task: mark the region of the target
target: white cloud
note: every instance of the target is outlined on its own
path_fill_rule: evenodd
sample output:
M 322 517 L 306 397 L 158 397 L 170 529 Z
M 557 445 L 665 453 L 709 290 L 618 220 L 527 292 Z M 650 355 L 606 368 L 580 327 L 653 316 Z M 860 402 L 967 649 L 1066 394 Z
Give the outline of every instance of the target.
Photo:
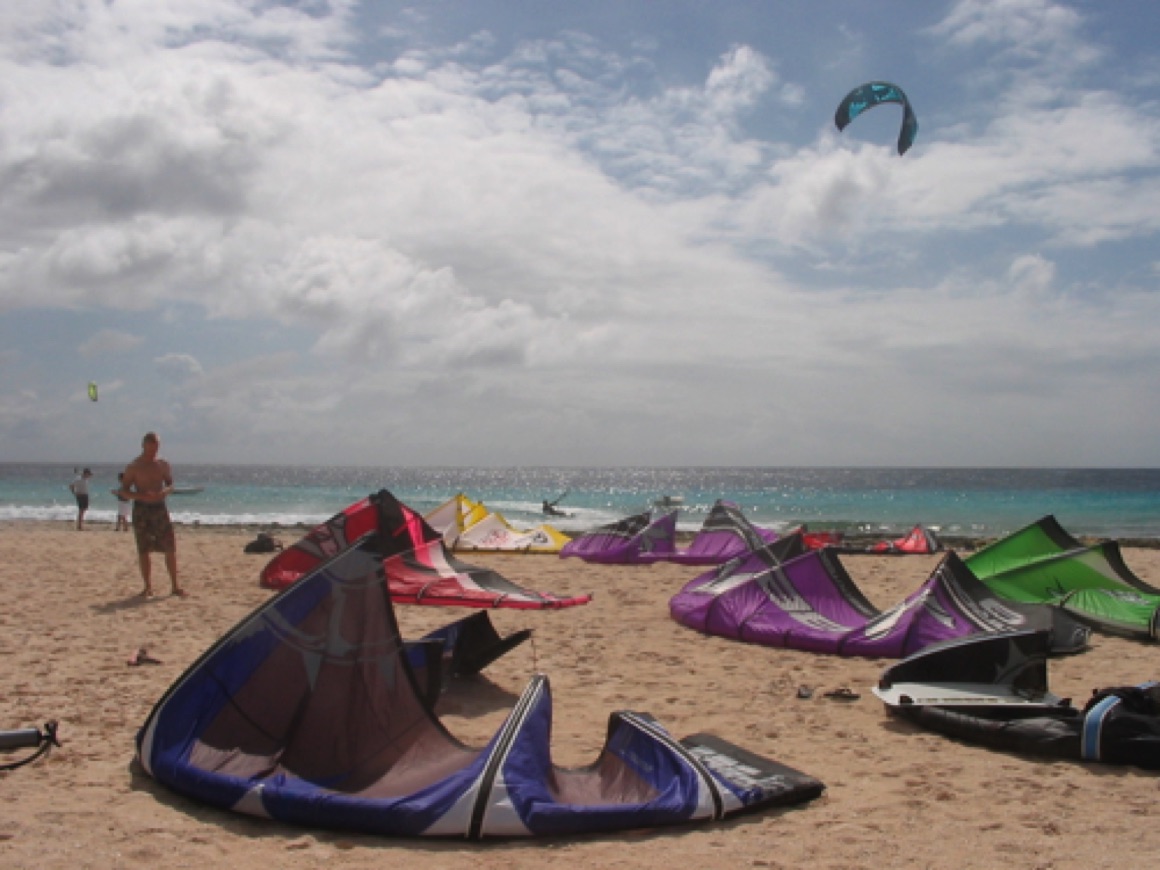
M 901 159 L 886 145 L 839 146 L 829 133 L 815 149 L 804 149 L 772 163 L 768 184 L 753 187 L 742 210 L 725 203 L 740 231 L 755 234 L 761 225 L 773 227 L 777 241 L 791 246 L 826 247 L 886 243 L 891 249 L 905 242 L 882 233 L 930 234 L 981 230 L 1003 225 L 1035 227 L 1057 244 L 1092 244 L 1112 239 L 1154 234 L 1160 214 L 1154 194 L 1160 162 L 1160 124 L 1141 107 L 1130 106 L 1107 92 L 1078 93 L 1069 105 L 997 116 L 981 136 L 955 141 L 923 141 Z
M 113 354 L 120 354 L 140 346 L 143 341 L 143 337 L 118 330 L 108 329 L 102 329 L 93 335 L 79 346 L 78 351 L 82 356 L 90 358 Z
M 156 358 L 154 361 L 160 371 L 179 381 L 203 375 L 203 369 L 199 361 L 189 354 L 182 354 L 172 353 Z
M 1073 54 L 1077 49 L 1083 56 L 1094 56 L 1094 50 L 1080 39 L 1078 32 L 1082 19 L 1076 11 L 1051 0 L 958 0 L 941 22 L 930 28 L 930 32 L 944 38 L 953 45 L 968 46 L 983 43 L 1004 47 L 1025 54 L 1039 54 L 1067 48 Z
M 781 57 L 757 39 L 699 48 L 697 75 L 672 75 L 651 33 L 622 43 L 577 29 L 524 38 L 477 30 L 443 45 L 409 37 L 407 16 L 392 22 L 390 49 L 359 43 L 353 3 L 156 2 L 23 4 L 0 21 L 0 310 L 100 313 L 103 330 L 77 340 L 87 358 L 133 352 L 155 362 L 162 421 L 138 421 L 243 450 L 253 434 L 277 434 L 288 455 L 307 455 L 322 441 L 350 461 L 422 461 L 463 449 L 461 431 L 477 433 L 480 462 L 631 457 L 652 461 L 873 460 L 919 442 L 935 464 L 956 427 L 984 430 L 955 456 L 972 457 L 1019 417 L 1018 401 L 1033 409 L 1037 434 L 1068 412 L 1057 377 L 1095 392 L 1114 369 L 1120 378 L 1097 401 L 1110 402 L 1147 380 L 1156 305 L 1139 275 L 1155 280 L 1154 256 L 1138 265 L 1134 284 L 1111 256 L 1082 280 L 1068 273 L 1077 245 L 1096 258 L 1108 244 L 1150 243 L 1160 226 L 1156 195 L 1160 126 L 1131 90 L 1096 74 L 1107 55 L 1073 7 L 1032 0 L 957 3 L 920 38 L 955 105 L 921 104 L 919 142 L 901 159 L 885 140 L 835 134 L 810 70 L 785 81 Z M 783 142 L 756 139 L 746 122 L 775 105 L 807 131 Z M 49 365 L 24 349 L 13 357 L 40 396 L 54 395 Z M 333 419 L 366 421 L 392 440 L 392 453 L 334 430 Z M 253 323 L 261 348 L 223 339 L 222 324 Z M 6 432 L 55 425 L 52 414 L 17 416 Z M 183 339 L 180 347 L 159 347 L 148 317 Z M 726 420 L 731 456 L 713 456 Z M 1103 316 L 1094 320 L 1087 295 L 1101 297 Z

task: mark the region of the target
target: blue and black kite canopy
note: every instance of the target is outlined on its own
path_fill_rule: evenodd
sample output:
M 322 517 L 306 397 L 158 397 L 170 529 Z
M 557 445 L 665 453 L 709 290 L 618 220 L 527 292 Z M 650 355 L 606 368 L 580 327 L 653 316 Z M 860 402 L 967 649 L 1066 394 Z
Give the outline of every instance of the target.
M 854 88 L 840 103 L 835 114 L 835 124 L 840 132 L 864 111 L 884 103 L 897 103 L 903 107 L 903 117 L 897 145 L 898 155 L 904 155 L 914 142 L 918 128 L 917 120 L 909 101 L 902 89 L 893 83 L 881 81 L 871 81 Z

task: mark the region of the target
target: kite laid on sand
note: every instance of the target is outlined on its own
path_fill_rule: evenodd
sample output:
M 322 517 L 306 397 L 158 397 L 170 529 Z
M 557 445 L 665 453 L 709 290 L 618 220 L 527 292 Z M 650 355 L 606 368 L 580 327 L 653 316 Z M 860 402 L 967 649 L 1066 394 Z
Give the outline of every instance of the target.
M 670 600 L 670 613 L 677 622 L 699 631 L 760 645 L 845 656 L 902 658 L 939 641 L 981 633 L 1034 628 L 1049 630 L 1055 653 L 1078 652 L 1086 647 L 1091 631 L 1054 606 L 1003 601 L 980 582 L 953 551 L 948 553 L 921 587 L 894 607 L 881 611 L 858 589 L 833 548 L 807 550 L 799 535 L 792 535 L 695 578 Z
M 1049 758 L 1131 765 L 1160 770 L 1160 682 L 1095 689 L 1081 709 L 1049 692 L 1047 675 L 1050 640 L 1045 632 L 1016 632 L 1001 634 L 972 636 L 929 647 L 885 670 L 875 691 L 891 713 L 930 730 L 969 742 L 1017 753 Z
M 405 604 L 494 608 L 536 609 L 560 608 L 585 604 L 592 599 L 589 594 L 559 595 L 534 591 L 517 585 L 493 570 L 472 566 L 459 561 L 448 549 L 441 535 L 426 522 L 422 515 L 405 505 L 384 489 L 348 507 L 275 556 L 261 571 L 259 581 L 262 587 L 284 589 L 328 559 L 344 551 L 365 535 L 374 535 L 368 547 L 381 555 L 394 602 Z
M 205 804 L 297 825 L 393 836 L 433 836 L 465 839 L 588 834 L 721 820 L 741 813 L 809 801 L 821 795 L 824 785 L 810 776 L 705 733 L 677 739 L 649 714 L 625 711 L 610 714 L 604 747 L 592 765 L 571 770 L 555 766 L 551 758 L 552 700 L 547 676 L 535 675 L 500 728 L 485 746 L 467 746 L 454 737 L 434 713 L 427 682 L 418 678 L 398 629 L 381 551 L 369 536 L 312 570 L 256 610 L 206 652 L 163 694 L 137 736 L 138 757 L 145 771 L 168 788 Z M 439 666 L 441 655 L 424 658 L 427 667 Z
M 575 538 L 561 550 L 560 556 L 574 556 L 589 562 L 611 564 L 652 564 L 658 562 L 670 562 L 689 565 L 718 565 L 777 539 L 776 532 L 756 526 L 747 519 L 738 505 L 718 498 L 687 548 L 679 547 L 676 540 L 677 513 L 673 510 L 661 511 L 655 519 L 652 510 L 622 519 Z
M 541 524 L 528 529 L 517 529 L 501 514 L 487 508 L 483 503 L 473 501 L 460 492 L 424 516 L 429 525 L 442 535 L 445 545 L 456 551 L 464 551 L 539 554 L 558 554 L 570 539 L 550 524 Z
M 965 560 L 968 568 L 993 592 L 1006 601 L 1047 604 L 1058 607 L 1099 632 L 1146 641 L 1160 640 L 1160 590 L 1144 582 L 1128 568 L 1117 542 L 1106 541 L 1086 546 L 1065 531 L 1054 516 L 1049 515 L 1028 526 L 979 550 Z

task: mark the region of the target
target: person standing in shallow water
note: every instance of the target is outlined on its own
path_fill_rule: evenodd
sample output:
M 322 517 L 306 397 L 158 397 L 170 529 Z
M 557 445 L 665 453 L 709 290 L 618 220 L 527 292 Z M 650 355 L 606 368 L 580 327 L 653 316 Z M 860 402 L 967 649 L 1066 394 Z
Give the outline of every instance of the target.
M 69 487 L 76 499 L 77 509 L 76 530 L 84 530 L 84 518 L 90 503 L 89 486 L 89 479 L 93 476 L 90 468 L 84 468 L 83 472 L 76 477 Z
M 118 488 L 111 491 L 117 499 L 118 505 L 117 517 L 114 531 L 128 531 L 130 526 L 130 518 L 132 505 L 132 501 L 121 494 L 123 487 L 123 472 L 118 474 Z
M 133 501 L 132 523 L 136 539 L 140 572 L 144 581 L 143 598 L 153 595 L 151 579 L 151 552 L 163 552 L 172 587 L 172 594 L 185 597 L 186 593 L 179 583 L 178 577 L 175 536 L 165 499 L 173 490 L 173 475 L 169 463 L 159 456 L 160 438 L 153 432 L 148 432 L 142 439 L 142 453 L 127 466 L 121 477 L 122 484 L 119 495 Z

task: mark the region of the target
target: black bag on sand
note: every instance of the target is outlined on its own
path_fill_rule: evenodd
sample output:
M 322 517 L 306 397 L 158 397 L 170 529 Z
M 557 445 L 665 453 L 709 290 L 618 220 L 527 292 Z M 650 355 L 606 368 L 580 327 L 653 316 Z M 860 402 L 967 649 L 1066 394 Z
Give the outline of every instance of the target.
M 255 539 L 244 546 L 244 553 L 270 553 L 283 549 L 282 544 L 267 533 L 261 531 Z

